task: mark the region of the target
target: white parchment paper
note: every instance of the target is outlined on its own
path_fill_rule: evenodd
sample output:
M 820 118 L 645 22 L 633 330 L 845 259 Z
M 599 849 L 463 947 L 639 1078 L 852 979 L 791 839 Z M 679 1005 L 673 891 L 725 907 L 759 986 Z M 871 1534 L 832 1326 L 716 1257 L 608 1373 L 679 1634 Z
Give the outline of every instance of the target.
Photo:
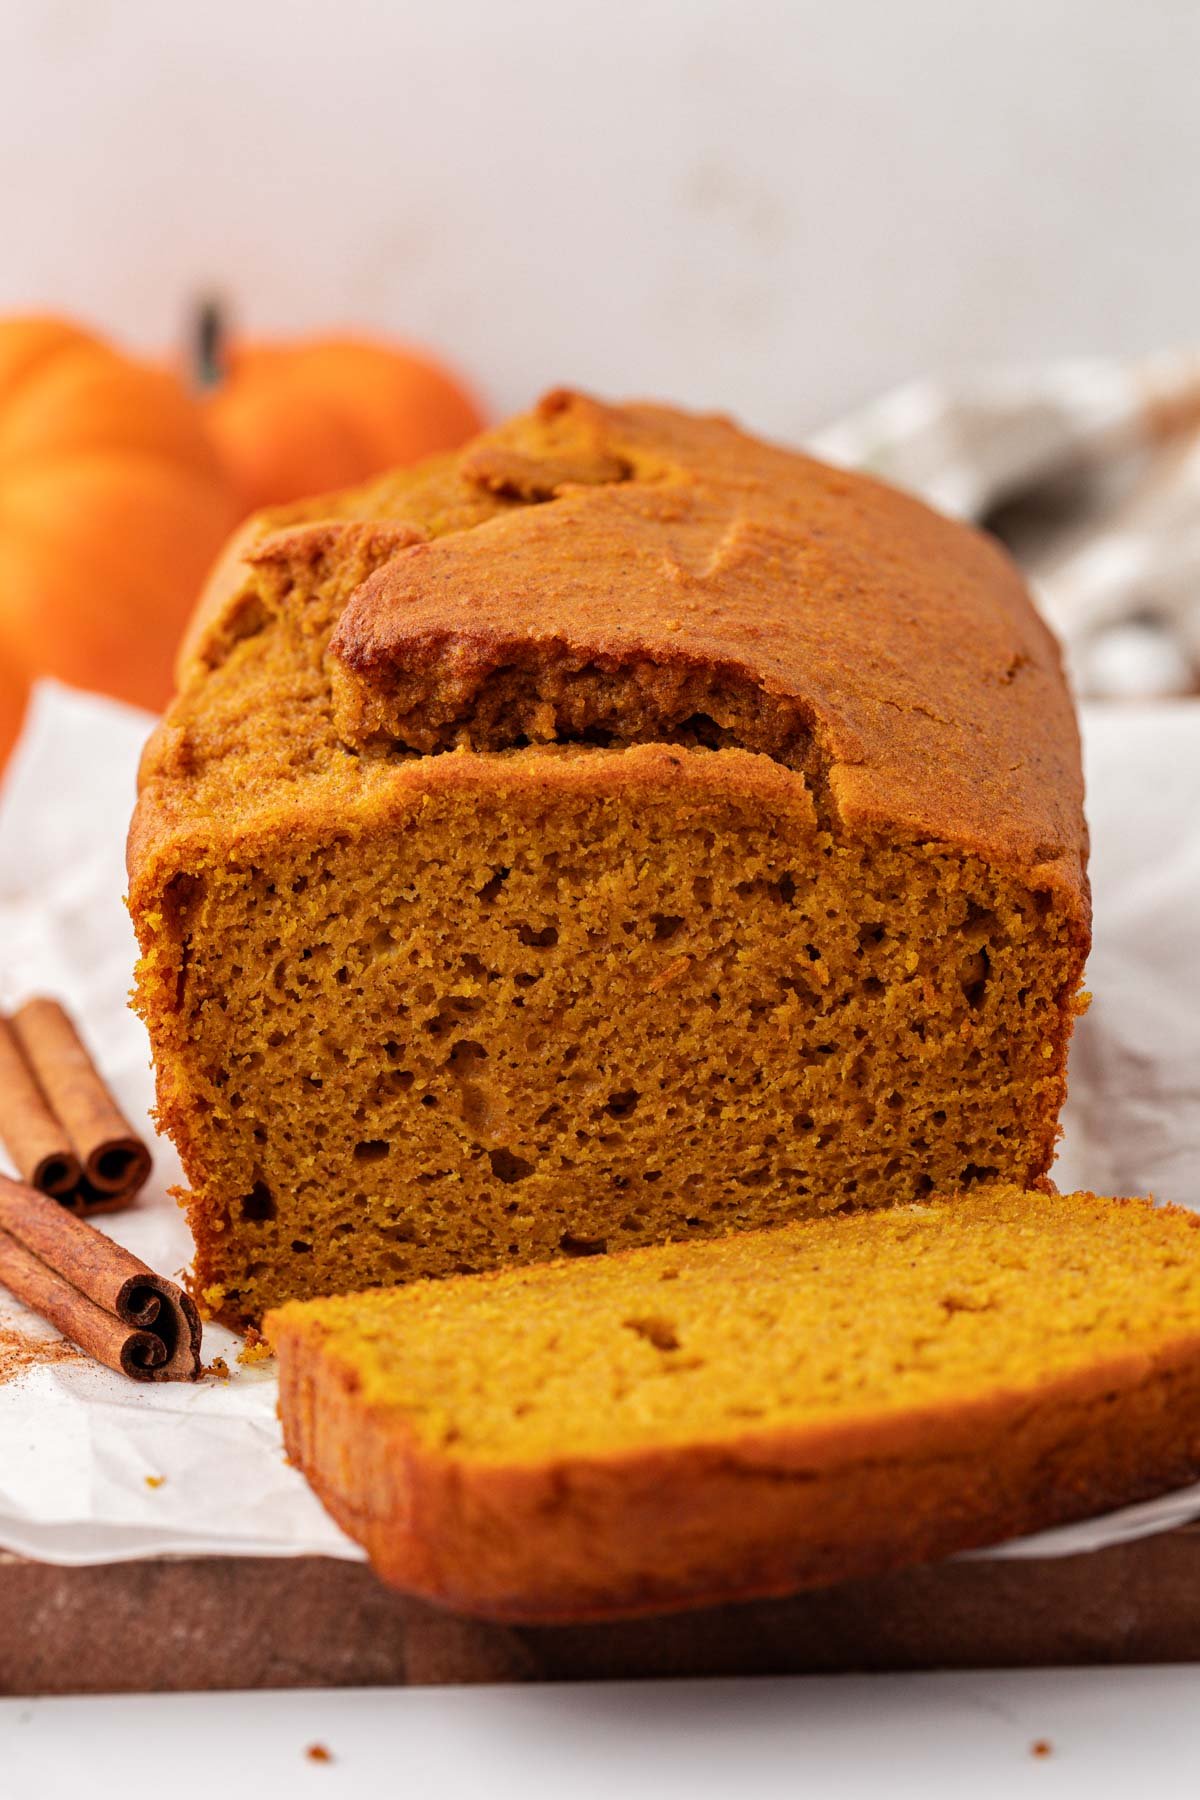
M 1097 936 L 1088 978 L 1097 998 L 1075 1037 L 1067 1134 L 1056 1175 L 1062 1185 L 1144 1193 L 1200 1207 L 1200 701 L 1090 708 L 1084 718 Z M 71 1565 L 176 1552 L 360 1557 L 283 1459 L 272 1363 L 238 1367 L 233 1334 L 208 1325 L 203 1354 L 227 1359 L 229 1380 L 138 1386 L 84 1360 L 34 1366 L 0 1385 L 0 1548 Z M 0 1005 L 8 1007 L 34 991 L 54 992 L 70 1005 L 130 1118 L 145 1122 L 153 1090 L 146 1036 L 125 1005 L 136 948 L 124 905 L 124 838 L 147 717 L 112 702 L 44 683 L 0 794 Z M 181 1178 L 172 1149 L 158 1142 L 153 1180 L 136 1209 L 103 1226 L 164 1274 L 182 1270 L 191 1252 L 185 1224 L 167 1189 Z M 987 1555 L 1068 1554 L 1159 1530 L 1200 1515 L 1200 1487 L 1002 1548 Z M 0 1329 L 55 1336 L 0 1290 Z
M 237 1366 L 238 1337 L 210 1324 L 204 1332 L 204 1358 L 224 1357 L 231 1378 L 141 1386 L 87 1361 L 38 1365 L 0 1385 L 0 1546 L 50 1561 L 80 1563 L 173 1552 L 360 1556 L 283 1458 L 272 1364 Z M 124 904 L 124 838 L 133 799 L 137 762 L 151 722 L 145 715 L 97 697 L 43 683 L 0 794 L 0 1004 L 7 1008 L 31 992 L 53 993 L 68 1004 L 126 1112 L 148 1132 L 153 1086 L 145 1031 L 126 1005 L 137 948 Z M 103 1225 L 155 1269 L 172 1276 L 191 1256 L 184 1217 L 166 1191 L 182 1178 L 170 1143 L 156 1141 L 153 1179 L 135 1208 Z M 56 1336 L 0 1289 L 0 1326 Z

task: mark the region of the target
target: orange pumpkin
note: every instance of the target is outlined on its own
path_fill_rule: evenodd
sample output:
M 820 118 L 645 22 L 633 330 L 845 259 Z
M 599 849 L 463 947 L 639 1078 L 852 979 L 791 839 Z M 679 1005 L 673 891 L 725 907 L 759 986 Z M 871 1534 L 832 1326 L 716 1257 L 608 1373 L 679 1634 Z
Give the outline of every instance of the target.
M 211 311 L 202 323 L 201 385 L 210 387 L 205 405 L 208 424 L 246 511 L 349 485 L 433 453 L 454 449 L 481 428 L 483 420 L 478 404 L 458 379 L 430 358 L 401 344 L 342 336 L 283 343 L 222 344 L 219 322 Z
M 194 401 L 175 375 L 130 359 L 72 324 L 49 318 L 0 319 L 0 756 L 14 737 L 30 681 L 42 673 L 155 709 L 169 697 L 174 649 L 203 577 L 238 515 L 238 506 Z

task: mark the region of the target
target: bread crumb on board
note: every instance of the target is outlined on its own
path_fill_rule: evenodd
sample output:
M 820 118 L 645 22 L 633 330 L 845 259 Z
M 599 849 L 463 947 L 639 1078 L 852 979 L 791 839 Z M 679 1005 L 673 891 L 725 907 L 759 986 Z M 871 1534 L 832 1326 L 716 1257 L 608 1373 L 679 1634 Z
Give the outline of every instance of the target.
M 271 1345 L 259 1330 L 253 1326 L 249 1326 L 245 1332 L 243 1345 L 237 1355 L 237 1362 L 243 1366 L 251 1365 L 272 1359 L 274 1355 Z
M 305 1754 L 308 1760 L 318 1763 L 329 1763 L 334 1760 L 333 1755 L 327 1746 L 319 1742 L 314 1742 L 306 1747 Z

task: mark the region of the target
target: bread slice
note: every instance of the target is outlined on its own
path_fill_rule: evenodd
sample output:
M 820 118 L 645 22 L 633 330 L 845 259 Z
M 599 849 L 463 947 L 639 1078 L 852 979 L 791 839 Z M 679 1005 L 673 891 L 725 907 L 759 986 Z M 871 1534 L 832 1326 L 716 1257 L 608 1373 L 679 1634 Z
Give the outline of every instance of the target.
M 1089 921 L 1078 743 L 1055 647 L 1000 548 L 890 489 L 753 440 L 725 421 L 557 395 L 458 456 L 252 525 L 215 580 L 183 655 L 180 694 L 148 749 L 130 845 L 130 906 L 143 948 L 137 991 L 157 1062 L 160 1121 L 177 1142 L 189 1184 L 197 1288 L 208 1309 L 237 1324 L 283 1299 L 770 1225 L 847 1204 L 871 1206 L 996 1180 L 1033 1183 L 1051 1162 Z
M 793 1224 L 775 1231 L 286 1306 L 267 1319 L 281 1367 L 281 1410 L 287 1449 L 338 1522 L 363 1545 L 384 1580 L 455 1609 L 516 1622 L 602 1618 L 774 1595 L 945 1556 L 1147 1497 L 1200 1475 L 1200 1219 L 1175 1208 L 999 1187 L 879 1212 Z

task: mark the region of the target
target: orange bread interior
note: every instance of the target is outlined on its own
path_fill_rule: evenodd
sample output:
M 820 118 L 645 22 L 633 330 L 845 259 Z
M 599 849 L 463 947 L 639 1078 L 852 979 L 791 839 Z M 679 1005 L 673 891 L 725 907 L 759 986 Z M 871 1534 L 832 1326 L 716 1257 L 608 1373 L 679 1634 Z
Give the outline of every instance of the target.
M 962 1550 L 1111 1507 L 1195 1478 L 1200 1468 L 1200 1220 L 1177 1209 L 999 1186 L 879 1212 L 812 1220 L 767 1232 L 285 1306 L 267 1321 L 281 1364 L 282 1415 L 288 1449 L 339 1522 L 364 1544 L 384 1578 L 457 1608 L 520 1619 L 602 1616 L 789 1591 Z

